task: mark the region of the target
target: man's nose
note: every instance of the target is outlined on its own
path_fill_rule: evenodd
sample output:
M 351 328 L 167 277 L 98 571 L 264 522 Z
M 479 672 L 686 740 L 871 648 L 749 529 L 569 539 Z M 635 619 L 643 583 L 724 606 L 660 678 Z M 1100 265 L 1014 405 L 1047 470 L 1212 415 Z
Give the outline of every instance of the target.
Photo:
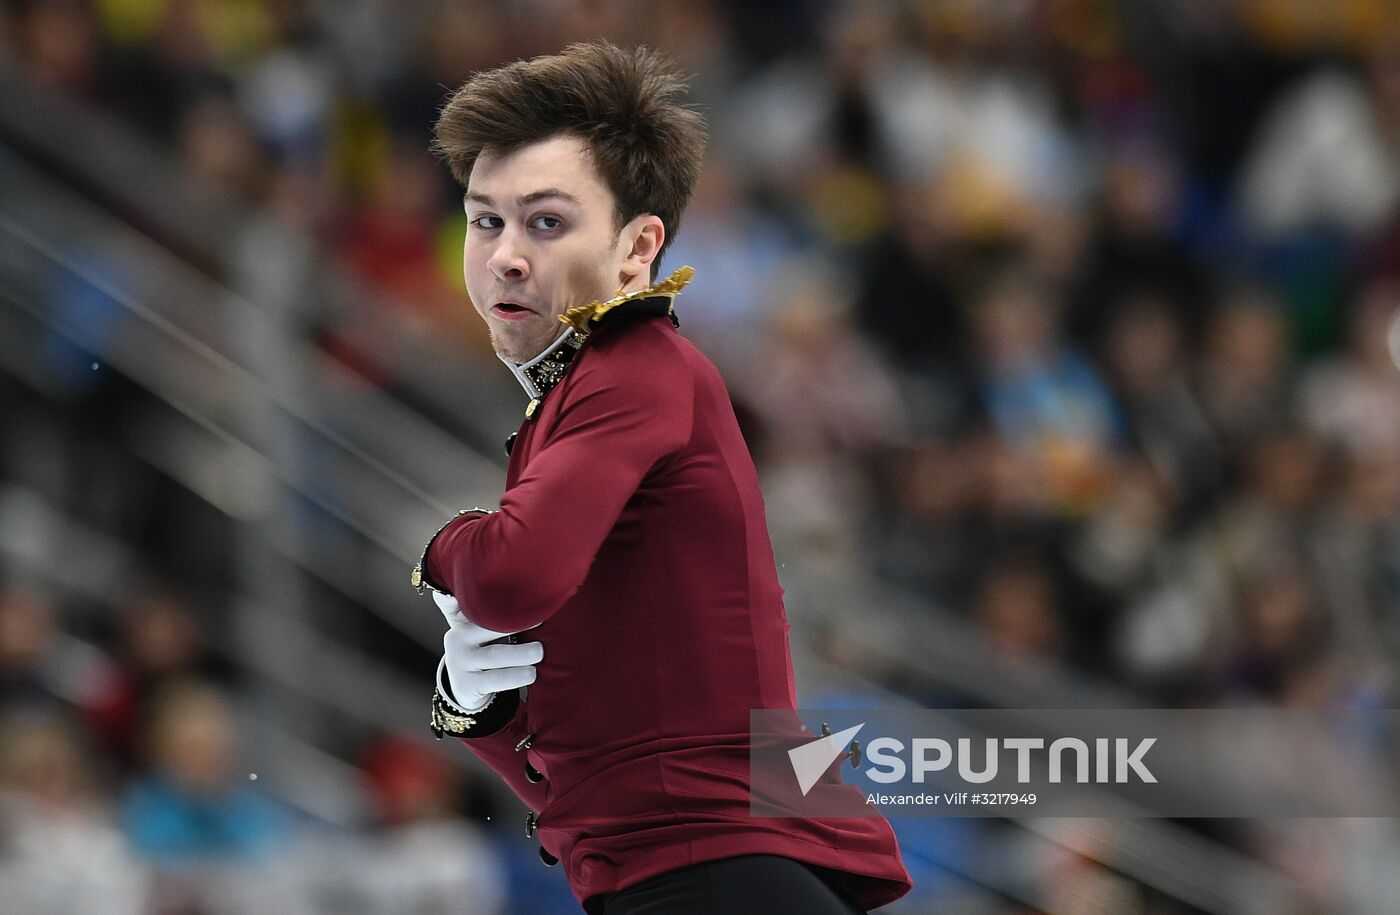
M 522 280 L 529 276 L 529 264 L 522 249 L 516 242 L 512 233 L 505 232 L 500 236 L 499 241 L 488 262 L 489 268 L 498 279 Z

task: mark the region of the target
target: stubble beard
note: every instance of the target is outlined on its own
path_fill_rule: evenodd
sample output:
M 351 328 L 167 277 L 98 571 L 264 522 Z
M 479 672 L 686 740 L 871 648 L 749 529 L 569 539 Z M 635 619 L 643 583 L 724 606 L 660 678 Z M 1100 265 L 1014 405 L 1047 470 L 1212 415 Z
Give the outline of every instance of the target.
M 563 328 L 561 323 L 547 339 L 543 339 L 543 333 L 525 338 L 518 337 L 500 332 L 493 326 L 490 330 L 490 338 L 494 350 L 500 357 L 517 365 L 524 364 L 539 355 L 553 343 Z

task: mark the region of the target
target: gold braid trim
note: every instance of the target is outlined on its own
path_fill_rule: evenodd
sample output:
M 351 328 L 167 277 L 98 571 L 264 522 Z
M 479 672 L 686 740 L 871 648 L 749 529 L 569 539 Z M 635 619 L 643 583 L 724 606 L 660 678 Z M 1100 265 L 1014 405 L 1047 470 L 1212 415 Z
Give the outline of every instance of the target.
M 581 306 L 575 306 L 568 309 L 560 317 L 561 323 L 571 326 L 580 334 L 589 334 L 591 326 L 615 308 L 628 302 L 655 296 L 675 295 L 693 278 L 695 271 L 692 266 L 683 266 L 678 268 L 665 279 L 642 290 L 612 298 L 603 302 L 594 302 Z

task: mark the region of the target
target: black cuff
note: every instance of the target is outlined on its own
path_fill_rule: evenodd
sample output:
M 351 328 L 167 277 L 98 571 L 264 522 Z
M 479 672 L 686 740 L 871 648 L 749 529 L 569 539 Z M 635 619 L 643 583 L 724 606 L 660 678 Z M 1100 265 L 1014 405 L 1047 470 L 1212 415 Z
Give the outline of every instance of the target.
M 421 555 L 411 574 L 411 583 L 415 590 L 421 594 L 426 590 L 430 590 L 450 596 L 450 592 L 436 583 L 430 580 L 427 573 L 428 553 L 438 536 L 442 533 L 455 521 L 465 515 L 471 514 L 480 515 L 490 515 L 490 511 L 478 508 L 460 510 L 434 533 L 425 546 Z
M 461 713 L 448 704 L 439 687 L 434 694 L 430 726 L 435 737 L 451 736 L 467 739 L 489 736 L 503 729 L 515 717 L 521 701 L 519 688 L 497 693 L 487 706 L 479 712 Z

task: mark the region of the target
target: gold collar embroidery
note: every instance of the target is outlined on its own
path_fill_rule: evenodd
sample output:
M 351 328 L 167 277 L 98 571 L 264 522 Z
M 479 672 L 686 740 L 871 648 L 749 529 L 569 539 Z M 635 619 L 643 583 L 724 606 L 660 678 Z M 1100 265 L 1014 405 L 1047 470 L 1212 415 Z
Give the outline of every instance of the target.
M 501 357 L 531 399 L 525 413 L 527 419 L 534 419 L 544 396 L 562 380 L 567 370 L 592 331 L 610 315 L 636 311 L 641 313 L 664 314 L 678 325 L 674 309 L 675 296 L 694 276 L 694 267 L 682 266 L 665 279 L 642 290 L 568 309 L 559 319 L 567 328 L 545 351 L 524 364 L 515 364 Z M 624 307 L 632 303 L 645 303 L 645 306 Z

